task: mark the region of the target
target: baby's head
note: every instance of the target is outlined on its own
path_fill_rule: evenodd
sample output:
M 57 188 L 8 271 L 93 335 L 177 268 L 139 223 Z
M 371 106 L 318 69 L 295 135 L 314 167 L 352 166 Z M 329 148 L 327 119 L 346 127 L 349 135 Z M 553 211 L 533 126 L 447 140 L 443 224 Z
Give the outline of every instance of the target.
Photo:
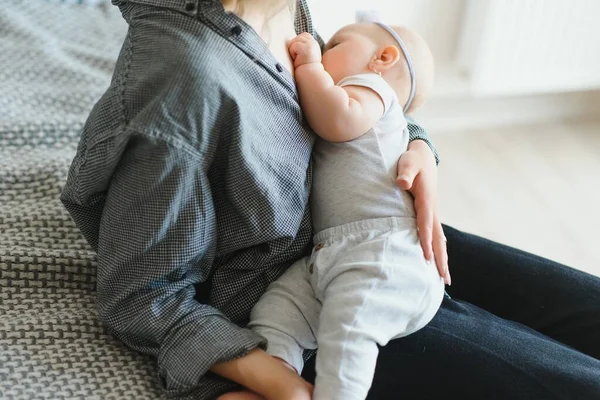
M 372 72 L 380 73 L 395 91 L 402 106 L 406 104 L 410 94 L 411 84 L 409 69 L 406 59 L 398 43 L 391 34 L 382 27 L 374 23 L 357 23 L 346 26 L 335 33 L 325 47 L 322 60 L 324 67 L 332 77 L 335 83 L 346 77 L 358 74 Z M 412 112 L 422 105 L 433 85 L 434 75 L 434 63 L 432 54 L 425 40 L 415 32 L 405 27 L 393 27 L 405 44 L 413 62 L 416 78 L 415 97 L 408 112 Z

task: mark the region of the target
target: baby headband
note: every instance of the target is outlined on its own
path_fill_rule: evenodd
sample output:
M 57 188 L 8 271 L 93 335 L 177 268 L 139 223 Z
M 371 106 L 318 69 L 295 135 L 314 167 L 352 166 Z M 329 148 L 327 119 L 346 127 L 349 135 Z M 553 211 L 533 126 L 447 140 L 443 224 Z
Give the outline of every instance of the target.
M 356 12 L 356 23 L 375 23 L 390 33 L 398 43 L 405 57 L 409 70 L 411 81 L 411 87 L 409 97 L 404 108 L 405 113 L 408 110 L 414 98 L 416 85 L 416 76 L 413 63 L 407 48 L 399 35 L 390 26 L 383 22 L 379 14 L 375 11 L 359 11 Z

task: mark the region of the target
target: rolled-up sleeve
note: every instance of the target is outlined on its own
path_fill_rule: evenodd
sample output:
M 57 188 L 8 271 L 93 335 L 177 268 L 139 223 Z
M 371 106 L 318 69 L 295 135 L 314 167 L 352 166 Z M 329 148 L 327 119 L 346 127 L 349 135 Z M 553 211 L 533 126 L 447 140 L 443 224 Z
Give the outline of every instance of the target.
M 407 117 L 408 126 L 409 134 L 409 142 L 416 140 L 423 140 L 429 146 L 433 153 L 437 164 L 439 164 L 440 161 L 438 153 L 426 130 L 419 125 L 415 120 L 410 117 Z
M 238 327 L 216 309 L 195 300 L 195 284 L 208 280 L 216 247 L 216 219 L 202 157 L 188 150 L 175 147 L 158 139 L 131 136 L 111 177 L 102 214 L 98 239 L 98 263 L 97 284 L 100 318 L 111 332 L 132 348 L 157 358 L 160 377 L 167 391 L 186 391 L 196 386 L 212 365 L 242 356 L 257 346 L 265 347 L 264 339 L 249 330 Z

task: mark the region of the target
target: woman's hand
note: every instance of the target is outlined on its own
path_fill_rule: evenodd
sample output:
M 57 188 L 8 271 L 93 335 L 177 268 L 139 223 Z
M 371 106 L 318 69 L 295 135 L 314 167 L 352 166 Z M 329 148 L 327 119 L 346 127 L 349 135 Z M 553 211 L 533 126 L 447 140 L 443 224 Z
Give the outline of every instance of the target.
M 420 242 L 426 259 L 435 262 L 440 275 L 446 284 L 451 285 L 451 278 L 448 267 L 448 261 L 446 241 L 442 226 L 438 218 L 437 187 L 437 168 L 435 158 L 427 143 L 421 140 L 415 140 L 409 144 L 408 149 L 400 158 L 398 165 L 398 176 L 396 182 L 401 189 L 409 191 L 414 197 L 417 216 L 417 224 Z

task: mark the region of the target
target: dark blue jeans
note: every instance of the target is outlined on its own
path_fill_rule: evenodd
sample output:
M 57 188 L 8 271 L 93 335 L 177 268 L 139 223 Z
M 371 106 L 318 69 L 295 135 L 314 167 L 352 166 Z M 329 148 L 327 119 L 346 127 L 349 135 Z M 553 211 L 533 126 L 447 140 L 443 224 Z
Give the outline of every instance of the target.
M 542 258 L 445 226 L 453 285 L 447 290 L 452 298 L 445 298 L 439 311 L 429 325 L 413 335 L 392 341 L 380 350 L 374 381 L 368 398 L 374 400 L 397 399 L 500 399 L 504 400 L 535 399 L 600 400 L 600 279 Z M 314 378 L 314 358 L 307 363 L 303 375 L 310 381 Z

